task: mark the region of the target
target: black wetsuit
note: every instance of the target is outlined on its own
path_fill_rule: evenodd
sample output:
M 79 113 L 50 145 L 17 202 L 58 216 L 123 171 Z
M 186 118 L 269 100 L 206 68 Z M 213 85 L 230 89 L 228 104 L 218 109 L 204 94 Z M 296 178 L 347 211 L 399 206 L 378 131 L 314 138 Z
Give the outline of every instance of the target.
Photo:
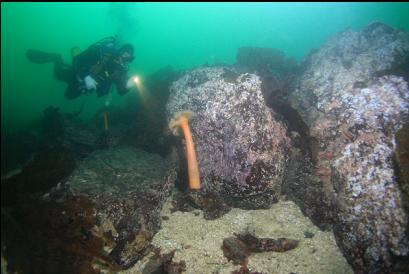
M 93 45 L 73 58 L 72 66 L 64 65 L 61 58 L 54 62 L 54 75 L 57 80 L 68 82 L 68 86 L 65 95 L 67 99 L 73 99 L 78 97 L 86 90 L 84 80 L 85 77 L 89 75 L 97 82 L 96 89 L 97 96 L 100 97 L 108 94 L 111 88 L 112 84 L 115 84 L 119 94 L 123 95 L 127 93 L 126 83 L 128 79 L 127 72 L 128 69 L 126 65 L 121 64 L 116 57 L 115 50 L 109 43 L 100 42 Z

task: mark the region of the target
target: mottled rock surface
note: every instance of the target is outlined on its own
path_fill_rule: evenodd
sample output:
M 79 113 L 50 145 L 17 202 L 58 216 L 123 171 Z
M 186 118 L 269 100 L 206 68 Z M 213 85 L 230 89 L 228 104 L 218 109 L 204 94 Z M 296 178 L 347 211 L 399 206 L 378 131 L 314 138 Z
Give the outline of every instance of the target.
M 287 151 L 291 143 L 290 139 L 286 135 L 286 129 L 283 124 L 274 118 L 274 111 L 266 107 L 261 90 L 261 82 L 258 76 L 251 74 L 234 74 L 228 68 L 201 68 L 188 72 L 171 86 L 169 101 L 167 105 L 168 120 L 180 111 L 189 110 L 196 113 L 196 117 L 191 123 L 192 134 L 196 147 L 202 180 L 205 187 L 212 189 L 221 193 L 235 205 L 247 208 L 254 208 L 267 207 L 276 200 L 281 191 L 281 186 L 286 169 L 287 161 Z
M 95 151 L 77 164 L 77 168 L 62 182 L 55 182 L 53 189 L 37 188 L 32 190 L 48 190 L 38 196 L 30 193 L 17 193 L 14 203 L 7 207 L 2 207 L 2 245 L 4 239 L 5 255 L 8 260 L 8 269 L 13 273 L 19 269 L 24 273 L 98 273 L 100 269 L 116 273 L 133 265 L 152 249 L 151 240 L 161 225 L 160 211 L 174 184 L 176 177 L 171 158 L 166 158 L 127 146 L 122 146 L 114 149 Z M 57 169 L 67 157 L 55 158 L 56 164 L 48 164 L 50 175 L 42 177 L 48 181 L 63 175 L 58 173 L 62 169 Z M 42 165 L 39 170 L 47 173 L 47 168 Z M 39 175 L 34 176 L 34 180 L 39 180 Z
M 396 137 L 396 161 L 398 166 L 399 172 L 399 180 L 403 194 L 405 206 L 409 211 L 409 121 L 397 132 Z
M 345 255 L 357 272 L 386 272 L 401 271 L 402 263 L 409 253 L 408 228 L 408 216 L 402 206 L 401 193 L 394 168 L 395 135 L 407 119 L 409 112 L 409 93 L 408 84 L 396 68 L 404 66 L 409 52 L 409 34 L 380 23 L 373 23 L 359 32 L 347 30 L 334 36 L 319 50 L 311 54 L 304 64 L 304 71 L 297 86 L 291 95 L 291 103 L 300 113 L 310 127 L 310 134 L 318 141 L 314 151 L 317 163 L 315 172 L 322 182 L 321 194 L 300 193 L 307 202 L 321 196 L 327 199 L 329 215 L 333 215 L 336 238 Z M 322 207 L 309 210 L 319 212 L 327 209 Z
M 149 246 L 150 240 L 160 227 L 160 211 L 165 200 L 174 185 L 175 175 L 171 168 L 170 163 L 158 155 L 149 153 L 130 147 L 121 147 L 111 150 L 103 150 L 92 153 L 73 173 L 67 183 L 76 195 L 85 195 L 96 203 L 96 214 L 102 232 L 111 232 L 114 237 L 115 245 L 110 254 L 119 265 L 125 268 L 131 266 L 144 255 L 145 251 Z

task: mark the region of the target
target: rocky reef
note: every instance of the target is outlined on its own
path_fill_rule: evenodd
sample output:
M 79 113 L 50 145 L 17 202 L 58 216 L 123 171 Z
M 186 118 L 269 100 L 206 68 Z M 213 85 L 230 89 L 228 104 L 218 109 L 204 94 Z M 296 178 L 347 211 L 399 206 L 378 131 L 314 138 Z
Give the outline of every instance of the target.
M 409 253 L 408 230 L 408 216 L 405 204 L 405 150 L 401 147 L 406 140 L 396 133 L 409 121 L 409 95 L 407 74 L 409 49 L 409 33 L 375 22 L 358 32 L 349 29 L 330 38 L 322 48 L 313 52 L 302 62 L 292 83 L 284 88 L 279 80 L 293 73 L 295 68 L 277 73 L 277 69 L 285 63 L 285 59 L 279 51 L 242 47 L 236 67 L 223 67 L 201 68 L 188 72 L 172 85 L 170 99 L 167 106 L 168 118 L 175 112 L 188 109 L 197 113 L 197 119 L 191 123 L 197 147 L 201 171 L 206 187 L 220 193 L 231 205 L 246 208 L 258 208 L 267 207 L 283 194 L 297 203 L 306 215 L 322 228 L 329 229 L 333 227 L 338 243 L 348 260 L 357 272 L 402 271 L 407 265 L 405 261 Z
M 408 212 L 409 208 L 409 123 L 406 123 L 396 134 L 396 148 L 395 152 L 396 158 L 396 163 L 398 167 L 397 172 L 398 170 L 398 178 L 401 188 L 403 195 L 403 201 Z
M 2 154 L 2 171 L 11 168 L 3 163 L 3 159 L 15 155 L 12 163 L 27 160 L 34 149 L 42 149 L 17 175 L 2 178 L 2 244 L 7 247 L 2 254 L 10 258 L 7 265 L 12 271 L 44 273 L 97 273 L 101 269 L 116 272 L 129 268 L 150 253 L 156 253 L 144 271 L 178 273 L 187 269 L 183 257 L 178 264 L 172 261 L 176 251 L 169 250 L 164 255 L 150 243 L 161 227 L 160 211 L 175 185 L 182 191 L 174 195 L 172 212 L 203 210 L 203 219 L 217 221 L 235 207 L 246 209 L 268 209 L 280 199 L 294 201 L 316 226 L 326 230 L 333 229 L 338 246 L 356 273 L 405 273 L 409 267 L 408 127 L 409 123 L 409 33 L 375 22 L 358 32 L 348 29 L 333 36 L 320 49 L 312 51 L 299 65 L 276 49 L 240 47 L 235 65 L 201 67 L 182 72 L 167 67 L 149 77 L 145 83 L 150 96 L 131 100 L 125 108 L 109 107 L 109 130 L 104 129 L 102 115 L 107 109 L 100 110 L 88 124 L 78 118 L 79 113 L 63 114 L 55 107 L 45 109 L 41 133 L 37 136 L 24 135 L 17 140 L 26 140 L 25 150 L 17 150 L 18 144 Z M 249 273 L 246 262 L 250 252 L 283 251 L 297 247 L 299 240 L 260 238 L 247 234 L 225 239 L 224 248 L 227 257 L 243 267 L 236 273 Z M 167 123 L 180 111 L 191 111 L 196 115 L 190 124 L 199 165 L 202 190 L 187 191 L 187 168 L 183 136 L 172 137 Z M 305 238 L 314 237 L 306 232 Z
M 334 36 L 321 48 L 310 55 L 303 64 L 304 68 L 297 85 L 292 92 L 290 98 L 293 108 L 297 109 L 309 127 L 311 136 L 318 141 L 315 150 L 316 164 L 315 173 L 322 183 L 321 189 L 316 189 L 311 194 L 301 191 L 298 195 L 306 201 L 316 199 L 316 191 L 326 198 L 329 207 L 309 209 L 312 213 L 328 210 L 328 215 L 332 217 L 322 221 L 332 222 L 338 243 L 348 260 L 359 273 L 400 271 L 402 267 L 401 263 L 406 260 L 409 252 L 408 232 L 408 216 L 402 205 L 402 196 L 398 181 L 394 159 L 395 141 L 396 133 L 408 119 L 409 109 L 409 92 L 407 80 L 399 67 L 408 66 L 409 42 L 409 34 L 380 23 L 373 23 L 359 32 L 347 30 Z
M 143 256 L 144 252 L 149 246 L 149 241 L 160 227 L 160 219 L 159 214 L 163 203 L 173 187 L 176 174 L 170 170 L 170 166 L 158 155 L 151 154 L 128 146 L 111 151 L 98 151 L 89 156 L 73 173 L 66 184 L 76 196 L 85 195 L 91 199 L 96 205 L 96 215 L 98 219 L 101 233 L 112 233 L 115 244 L 110 255 L 120 266 L 126 268 L 131 266 Z
M 191 125 L 193 138 L 196 145 L 197 155 L 204 187 L 220 193 L 233 205 L 246 208 L 254 208 L 267 207 L 276 200 L 280 193 L 288 159 L 287 151 L 291 145 L 291 141 L 287 136 L 286 128 L 281 122 L 274 118 L 274 111 L 267 107 L 262 94 L 260 77 L 253 74 L 234 74 L 229 68 L 201 68 L 188 72 L 177 81 L 172 84 L 167 109 L 169 120 L 177 112 L 187 110 L 193 111 L 196 115 Z M 236 75 L 237 79 L 231 76 Z
M 33 196 L 29 191 L 17 196 L 14 206 L 2 207 L 2 213 L 7 219 L 2 224 L 2 238 L 8 247 L 5 253 L 16 261 L 9 261 L 9 269 L 29 271 L 36 269 L 42 273 L 54 273 L 60 269 L 61 273 L 98 273 L 98 269 L 108 269 L 114 272 L 132 266 L 152 249 L 150 242 L 154 234 L 159 230 L 161 221 L 160 212 L 163 203 L 174 185 L 176 174 L 171 167 L 172 160 L 131 147 L 119 147 L 114 149 L 95 151 L 78 164 L 77 168 L 65 180 L 64 184 L 59 183 L 50 189 L 40 189 L 44 194 L 40 196 Z M 22 249 L 27 251 L 24 255 L 12 252 Z M 20 176 L 26 176 L 24 171 Z M 32 230 L 34 234 L 30 236 Z
M 123 107 L 112 106 L 100 110 L 87 123 L 80 118 L 81 111 L 86 107 L 85 101 L 76 113 L 62 113 L 59 108 L 51 106 L 44 110 L 44 114 L 39 124 L 39 131 L 32 135 L 23 132 L 17 136 L 2 135 L 2 142 L 8 149 L 2 151 L 2 159 L 12 160 L 4 168 L 21 163 L 31 156 L 31 160 L 15 172 L 2 176 L 2 255 L 7 259 L 7 270 L 28 273 L 98 273 L 100 268 L 115 272 L 130 267 L 152 249 L 150 241 L 159 228 L 161 220 L 159 215 L 163 202 L 173 188 L 176 177 L 169 143 L 173 140 L 163 134 L 161 125 L 166 123 L 164 105 L 167 100 L 169 83 L 178 75 L 171 67 L 167 67 L 146 78 L 145 86 L 150 92 L 148 98 L 131 97 L 129 103 Z M 171 255 L 163 255 L 157 250 L 158 267 L 172 268 Z M 104 127 L 104 113 L 108 114 L 108 129 Z

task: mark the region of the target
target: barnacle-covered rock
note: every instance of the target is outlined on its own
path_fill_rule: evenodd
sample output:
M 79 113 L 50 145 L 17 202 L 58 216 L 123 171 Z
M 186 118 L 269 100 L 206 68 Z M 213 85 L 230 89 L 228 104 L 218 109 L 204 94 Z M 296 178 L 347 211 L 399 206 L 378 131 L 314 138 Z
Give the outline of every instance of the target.
M 304 64 L 304 71 L 300 78 L 298 85 L 291 94 L 291 103 L 300 113 L 310 127 L 310 133 L 317 141 L 315 174 L 322 183 L 321 192 L 323 197 L 327 197 L 328 205 L 327 209 L 334 222 L 334 230 L 338 243 L 348 260 L 354 267 L 357 272 L 391 272 L 398 271 L 409 252 L 408 229 L 408 215 L 403 206 L 394 162 L 395 138 L 396 133 L 407 120 L 409 112 L 409 91 L 405 73 L 398 69 L 407 65 L 409 49 L 409 33 L 379 23 L 373 23 L 359 32 L 348 30 L 333 37 L 319 50 L 310 55 Z M 317 198 L 317 193 L 299 193 L 307 203 Z M 309 212 L 321 212 L 325 208 L 312 208 Z
M 163 204 L 173 187 L 176 177 L 171 158 L 165 159 L 157 155 L 126 146 L 113 149 L 96 151 L 82 161 L 64 183 L 59 183 L 51 189 L 46 188 L 37 190 L 48 191 L 41 196 L 22 193 L 16 196 L 16 202 L 12 207 L 2 208 L 2 236 L 7 235 L 5 245 L 7 250 L 6 257 L 11 259 L 10 270 L 22 269 L 27 272 L 55 273 L 61 271 L 65 273 L 100 273 L 99 269 L 117 272 L 133 265 L 152 249 L 150 242 L 155 233 L 159 230 L 161 222 L 160 213 Z M 51 180 L 62 174 L 56 174 L 53 165 L 49 163 Z M 57 161 L 59 167 L 61 161 L 68 159 L 63 157 Z M 47 167 L 40 166 L 46 171 Z
M 210 188 L 222 194 L 236 206 L 251 208 L 269 207 L 280 193 L 287 162 L 287 151 L 290 145 L 290 140 L 286 135 L 287 131 L 283 124 L 274 118 L 274 112 L 266 106 L 261 90 L 261 82 L 258 76 L 251 74 L 235 74 L 235 82 L 224 78 L 229 69 L 220 67 L 216 68 L 200 68 L 187 73 L 177 81 L 173 83 L 170 89 L 171 94 L 167 107 L 168 119 L 171 119 L 176 112 L 187 110 L 195 112 L 197 117 L 191 122 L 191 128 L 196 148 L 202 180 L 205 188 Z
M 172 170 L 170 163 L 158 155 L 149 153 L 130 147 L 125 146 L 116 149 L 96 151 L 89 156 L 74 172 L 68 181 L 69 186 L 75 195 L 85 195 L 96 203 L 96 215 L 100 227 L 113 234 L 115 245 L 109 254 L 121 267 L 127 268 L 143 257 L 150 247 L 150 240 L 160 227 L 160 211 L 165 200 L 174 184 L 175 174 Z
M 406 208 L 409 209 L 409 121 L 396 133 L 396 161 L 398 166 L 399 172 L 399 181 L 404 198 L 404 203 L 406 204 Z

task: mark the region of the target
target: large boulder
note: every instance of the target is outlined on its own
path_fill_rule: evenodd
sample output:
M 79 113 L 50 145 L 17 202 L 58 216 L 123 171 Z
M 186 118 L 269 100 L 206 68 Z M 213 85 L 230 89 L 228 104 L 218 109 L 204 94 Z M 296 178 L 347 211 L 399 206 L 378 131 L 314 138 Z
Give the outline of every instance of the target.
M 395 272 L 401 270 L 402 265 L 409 252 L 408 229 L 408 215 L 404 209 L 394 161 L 395 135 L 409 117 L 409 92 L 407 80 L 407 71 L 400 69 L 408 66 L 409 42 L 409 34 L 380 23 L 373 23 L 359 32 L 347 30 L 334 36 L 320 49 L 311 54 L 304 63 L 304 71 L 300 78 L 298 85 L 293 91 L 290 98 L 292 106 L 297 109 L 310 128 L 310 133 L 316 141 L 314 153 L 317 163 L 315 173 L 322 183 L 321 195 L 331 202 L 327 208 L 312 208 L 312 212 L 328 210 L 334 219 L 334 230 L 337 241 L 348 260 L 355 268 L 357 272 Z M 309 193 L 301 193 L 306 202 L 317 198 L 317 191 Z
M 276 200 L 281 191 L 281 187 L 286 170 L 288 157 L 287 152 L 291 144 L 285 126 L 275 118 L 275 112 L 266 106 L 261 89 L 261 80 L 257 75 L 245 73 L 241 75 L 230 69 L 221 67 L 201 68 L 188 72 L 171 86 L 167 111 L 169 120 L 178 112 L 186 110 L 193 111 L 197 116 L 191 123 L 192 134 L 196 147 L 201 176 L 204 186 L 221 194 L 234 205 L 246 208 L 254 208 L 267 207 Z
M 110 256 L 121 267 L 127 268 L 142 258 L 149 246 L 150 240 L 160 227 L 160 211 L 164 202 L 174 185 L 175 173 L 172 168 L 171 162 L 156 154 L 152 154 L 129 146 L 108 150 L 102 150 L 96 151 L 89 155 L 70 177 L 67 184 L 73 193 L 77 196 L 87 196 L 95 205 L 98 225 L 101 232 L 112 233 L 114 242 Z
M 153 249 L 150 243 L 153 236 L 159 229 L 161 222 L 160 213 L 163 204 L 173 188 L 176 177 L 171 158 L 166 159 L 156 154 L 152 154 L 129 146 L 123 146 L 113 149 L 95 151 L 81 161 L 64 183 L 60 183 L 41 195 L 17 195 L 18 203 L 2 209 L 2 214 L 7 218 L 2 218 L 2 240 L 4 235 L 6 250 L 5 257 L 9 259 L 9 269 L 15 271 L 22 268 L 24 272 L 59 273 L 100 273 L 100 269 L 116 273 L 133 265 Z M 42 167 L 45 172 L 47 167 Z

